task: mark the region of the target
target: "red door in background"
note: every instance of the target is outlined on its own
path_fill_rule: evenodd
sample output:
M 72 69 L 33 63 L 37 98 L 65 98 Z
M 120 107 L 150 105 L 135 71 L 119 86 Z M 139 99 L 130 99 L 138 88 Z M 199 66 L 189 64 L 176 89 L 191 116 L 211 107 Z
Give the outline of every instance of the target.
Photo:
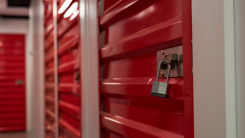
M 101 108 L 101 133 L 103 138 L 185 138 L 194 138 L 193 125 L 193 108 L 192 57 L 191 34 L 191 7 L 190 0 L 183 1 L 177 0 L 99 0 L 100 13 L 100 50 L 101 72 L 100 84 Z M 180 57 L 182 59 L 183 71 L 184 76 L 178 77 L 169 77 L 169 88 L 168 92 L 169 98 L 163 98 L 155 97 L 150 95 L 153 83 L 156 79 L 158 66 L 157 59 L 159 51 L 171 48 L 177 48 L 177 46 L 182 46 Z M 159 82 L 166 82 L 166 77 L 159 78 Z
M 25 35 L 5 34 L 0 34 L 0 132 L 13 131 L 25 131 L 26 127 L 26 119 L 25 114 L 26 116 L 25 99 Z

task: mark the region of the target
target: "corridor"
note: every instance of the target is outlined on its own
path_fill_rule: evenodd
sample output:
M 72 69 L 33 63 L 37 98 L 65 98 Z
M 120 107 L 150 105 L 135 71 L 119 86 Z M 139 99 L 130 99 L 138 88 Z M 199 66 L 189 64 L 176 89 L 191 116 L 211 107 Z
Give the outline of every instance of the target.
M 245 138 L 245 84 L 245 53 L 245 0 L 0 0 L 0 138 Z
M 0 133 L 0 138 L 29 138 L 31 137 L 28 137 L 28 133 L 24 132 L 14 132 L 12 133 Z

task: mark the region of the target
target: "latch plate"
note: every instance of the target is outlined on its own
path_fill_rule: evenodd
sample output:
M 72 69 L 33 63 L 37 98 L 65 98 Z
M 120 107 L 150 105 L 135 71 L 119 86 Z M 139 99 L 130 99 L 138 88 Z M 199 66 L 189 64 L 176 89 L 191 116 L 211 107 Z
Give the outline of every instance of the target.
M 183 58 L 182 45 L 180 46 L 178 46 L 170 48 L 157 51 L 157 62 L 156 60 L 157 64 L 155 65 L 157 65 L 156 69 L 158 69 L 158 64 L 161 60 L 165 58 L 170 60 L 171 62 L 171 54 L 177 54 L 178 56 L 178 61 L 171 64 L 172 66 L 170 72 L 170 76 L 168 77 L 183 77 Z M 167 68 L 162 67 L 164 68 L 161 68 L 160 75 L 159 77 L 166 77 L 167 73 L 168 75 Z

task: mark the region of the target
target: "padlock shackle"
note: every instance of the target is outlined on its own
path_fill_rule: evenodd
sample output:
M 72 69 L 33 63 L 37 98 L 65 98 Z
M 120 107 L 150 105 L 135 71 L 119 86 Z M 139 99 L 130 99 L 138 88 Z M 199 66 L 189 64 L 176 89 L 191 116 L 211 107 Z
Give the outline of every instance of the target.
M 167 64 L 169 64 L 168 74 L 166 84 L 168 82 L 168 78 L 170 73 L 170 69 L 171 67 L 170 63 L 168 59 L 164 59 L 160 61 L 158 69 L 158 73 L 157 76 L 156 81 L 158 81 L 160 75 L 160 71 L 161 67 L 160 69 L 162 63 L 167 62 Z
M 168 83 L 170 72 L 171 68 L 171 64 L 167 63 L 169 64 L 168 73 L 168 74 L 167 78 L 166 83 Z

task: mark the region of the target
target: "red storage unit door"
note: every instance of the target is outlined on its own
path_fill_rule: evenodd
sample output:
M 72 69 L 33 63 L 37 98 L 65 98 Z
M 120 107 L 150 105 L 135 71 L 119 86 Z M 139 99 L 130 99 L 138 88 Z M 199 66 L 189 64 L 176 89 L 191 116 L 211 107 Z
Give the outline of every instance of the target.
M 159 137 L 166 138 L 189 138 L 193 137 L 193 110 L 192 97 L 187 98 L 185 92 L 187 85 L 192 87 L 192 75 L 185 73 L 191 71 L 191 52 L 190 45 L 185 46 L 184 41 L 184 37 L 182 29 L 184 20 L 191 20 L 183 14 L 190 14 L 181 7 L 186 6 L 189 2 L 185 4 L 178 0 L 125 0 L 121 1 L 111 0 L 101 0 L 99 5 L 104 11 L 100 16 L 100 43 L 101 47 L 100 51 L 101 69 L 100 96 L 101 94 L 101 129 L 102 137 L 107 138 L 118 138 L 125 137 L 134 138 L 138 137 L 147 138 L 155 138 Z M 169 93 L 169 99 L 156 97 L 150 95 L 152 84 L 156 79 L 157 55 L 157 51 L 173 47 L 183 45 L 184 71 L 185 77 L 173 78 L 169 79 L 170 88 Z M 167 78 L 162 78 L 158 81 L 164 82 Z M 187 38 L 189 42 L 191 42 L 191 38 Z M 185 79 L 189 79 L 188 83 Z M 189 91 L 190 95 L 193 92 Z
M 58 72 L 57 71 L 58 77 L 58 100 L 59 122 L 59 137 L 66 138 L 81 138 L 81 128 L 80 124 L 81 118 L 81 104 L 80 81 L 80 56 L 79 52 L 80 44 L 79 40 L 80 38 L 79 10 L 79 0 L 60 0 L 57 5 L 58 9 L 57 20 L 57 38 L 58 42 L 57 57 L 58 64 L 57 68 Z M 64 6 L 67 8 L 62 8 Z
M 45 42 L 44 49 L 44 58 L 45 74 L 44 79 L 45 77 L 45 100 L 44 98 L 45 104 L 45 109 L 44 114 L 45 112 L 45 122 L 46 132 L 45 137 L 48 138 L 55 138 L 57 135 L 56 129 L 57 127 L 57 120 L 55 108 L 55 60 L 54 49 L 55 51 L 54 38 L 54 27 L 53 8 L 53 1 L 51 0 L 46 0 L 48 1 L 44 1 L 44 8 L 45 6 L 44 13 L 44 38 Z
M 25 35 L 5 34 L 0 34 L 0 132 L 11 131 L 25 131 L 26 127 L 26 119 L 25 114 L 26 116 L 25 99 Z

